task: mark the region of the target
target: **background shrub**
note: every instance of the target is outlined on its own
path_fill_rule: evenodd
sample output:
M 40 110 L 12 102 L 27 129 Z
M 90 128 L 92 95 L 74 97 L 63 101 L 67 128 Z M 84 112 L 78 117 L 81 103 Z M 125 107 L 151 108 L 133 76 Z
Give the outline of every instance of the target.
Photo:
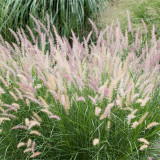
M 104 28 L 106 25 L 110 25 L 113 21 L 113 25 L 116 25 L 117 19 L 120 21 L 121 28 L 123 33 L 125 33 L 126 29 L 128 29 L 127 20 L 127 10 L 129 11 L 131 18 L 132 26 L 134 31 L 140 30 L 142 32 L 143 36 L 143 41 L 145 44 L 145 40 L 149 40 L 150 42 L 151 35 L 152 33 L 151 32 L 153 24 L 155 25 L 155 33 L 157 37 L 157 39 L 160 35 L 160 28 L 159 30 L 160 22 L 160 0 L 133 0 L 127 0 L 123 1 L 113 1 L 115 2 L 111 4 L 113 5 L 107 5 L 106 9 L 102 12 L 100 18 L 98 19 L 97 26 L 98 24 L 100 28 Z M 148 31 L 148 32 L 146 35 L 142 21 L 142 18 L 146 24 L 146 27 Z M 130 38 L 129 41 L 132 41 L 132 38 Z
M 101 5 L 100 4 L 105 1 L 103 0 L 51 0 L 45 1 L 47 0 L 13 0 L 7 1 L 9 0 L 2 0 L 4 1 L 0 1 L 0 34 L 8 41 L 9 41 L 13 40 L 11 35 L 8 31 L 8 27 L 14 30 L 15 32 L 18 28 L 22 27 L 25 31 L 26 33 L 26 26 L 27 24 L 30 28 L 34 28 L 35 26 L 32 19 L 30 18 L 29 14 L 31 14 L 36 18 L 45 24 L 46 20 L 46 14 L 48 13 L 50 16 L 50 22 L 55 25 L 60 35 L 64 35 L 69 38 L 71 35 L 71 29 L 73 29 L 75 33 L 81 37 L 82 38 L 85 33 L 88 29 L 89 28 L 88 23 L 88 17 L 92 16 L 93 17 L 97 11 L 101 8 L 102 9 Z

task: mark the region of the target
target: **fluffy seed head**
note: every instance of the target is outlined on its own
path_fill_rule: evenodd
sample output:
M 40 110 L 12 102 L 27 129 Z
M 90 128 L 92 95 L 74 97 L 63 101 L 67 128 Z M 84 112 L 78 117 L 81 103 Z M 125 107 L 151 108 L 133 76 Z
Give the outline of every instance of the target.
M 36 152 L 34 153 L 29 157 L 32 158 L 37 157 L 38 156 L 42 153 L 40 152 Z
M 28 130 L 28 128 L 26 126 L 22 125 L 18 125 L 14 127 L 13 126 L 12 130 L 17 129 L 21 129 Z
M 23 153 L 31 152 L 31 148 L 28 148 L 24 150 Z
M 59 121 L 60 119 L 60 117 L 56 115 L 52 115 L 48 118 L 56 119 L 55 120 Z
M 85 98 L 82 96 L 80 97 L 79 97 L 75 100 L 77 101 L 81 101 L 85 102 Z
M 94 146 L 99 144 L 99 140 L 100 139 L 96 138 L 93 140 L 93 144 Z
M 139 124 L 141 124 L 147 116 L 149 113 L 150 112 L 146 112 L 141 118 L 139 121 Z
M 34 134 L 38 136 L 40 136 L 42 134 L 38 132 L 39 131 L 33 130 L 29 133 L 32 134 Z
M 136 121 L 132 124 L 132 128 L 136 129 L 135 128 L 140 124 L 138 123 L 140 122 Z
M 17 148 L 19 148 L 26 145 L 24 142 L 20 142 L 17 146 Z
M 149 143 L 145 138 L 141 138 L 137 140 L 144 143 L 147 145 L 149 145 Z
M 39 97 L 45 108 L 45 109 L 49 109 L 49 107 L 46 101 L 40 96 L 41 97 Z
M 30 147 L 32 143 L 32 140 L 30 139 L 28 139 L 27 143 L 27 147 Z
M 34 112 L 32 112 L 36 119 L 40 122 L 42 122 L 42 120 L 38 114 Z
M 9 92 L 16 102 L 19 98 L 11 91 L 9 91 Z
M 95 115 L 98 116 L 99 116 L 99 115 L 101 112 L 101 108 L 97 107 L 95 109 Z
M 41 109 L 41 111 L 48 114 L 48 115 L 52 115 L 52 114 L 49 110 L 45 109 Z
M 148 145 L 145 144 L 141 146 L 140 149 L 142 151 L 147 148 L 148 148 Z
M 10 118 L 2 117 L 0 117 L 0 124 L 4 121 L 10 121 Z
M 147 129 L 149 129 L 154 126 L 158 125 L 160 123 L 155 122 L 151 122 L 153 123 L 148 124 L 146 128 Z

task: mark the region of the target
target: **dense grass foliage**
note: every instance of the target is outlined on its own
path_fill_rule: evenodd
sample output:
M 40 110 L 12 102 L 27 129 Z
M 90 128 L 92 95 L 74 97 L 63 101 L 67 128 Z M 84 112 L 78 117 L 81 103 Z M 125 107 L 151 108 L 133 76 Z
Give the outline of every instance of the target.
M 50 32 L 50 23 L 48 22 L 47 28 L 39 21 L 32 17 L 33 20 L 36 24 L 36 31 L 40 39 L 39 42 L 30 29 L 30 34 L 31 38 L 28 39 L 22 29 L 18 30 L 18 33 L 13 33 L 17 43 L 10 45 L 2 39 L 0 46 L 0 107 L 0 159 L 8 160 L 19 159 L 27 160 L 31 158 L 42 160 L 80 160 L 78 159 L 87 160 L 130 160 L 143 160 L 150 156 L 155 156 L 156 147 L 152 153 L 154 142 L 159 138 L 160 108 L 160 94 L 160 67 L 159 63 L 160 57 L 160 41 L 157 41 L 153 29 L 150 49 L 148 44 L 141 46 L 141 37 L 136 35 L 141 33 L 131 35 L 135 41 L 129 46 L 128 38 L 132 31 L 132 27 L 129 20 L 129 25 L 130 30 L 124 36 L 119 26 L 115 28 L 111 26 L 100 32 L 98 30 L 92 21 L 91 22 L 97 37 L 97 43 L 88 45 L 92 32 L 80 43 L 74 33 L 72 33 L 72 47 L 66 38 L 60 38 L 54 26 L 54 37 Z M 47 39 L 50 49 L 44 54 Z M 29 39 L 31 39 L 35 43 L 31 43 Z M 141 53 L 140 57 L 138 53 Z
M 29 14 L 31 14 L 41 21 L 42 23 L 46 22 L 47 17 L 46 19 L 47 12 L 50 16 L 50 22 L 55 25 L 59 33 L 60 34 L 69 38 L 71 35 L 71 28 L 78 35 L 82 38 L 84 34 L 89 28 L 89 27 L 86 22 L 87 22 L 88 17 L 93 16 L 100 8 L 99 9 L 100 5 L 104 0 L 52 0 L 45 1 L 47 0 L 8 0 L 2 0 L 4 1 L 0 1 L 0 34 L 6 39 L 4 40 L 13 41 L 11 34 L 8 32 L 8 28 L 12 28 L 15 32 L 18 28 L 23 27 L 24 31 L 28 33 L 26 27 L 27 24 L 30 28 L 35 28 L 35 24 L 33 21 L 30 17 Z
M 116 24 L 117 19 L 119 19 L 122 31 L 124 33 L 128 28 L 126 15 L 127 11 L 128 10 L 130 14 L 132 23 L 132 27 L 135 32 L 139 30 L 142 32 L 143 36 L 143 42 L 145 43 L 144 41 L 145 39 L 149 41 L 152 36 L 152 35 L 151 31 L 154 23 L 155 27 L 155 33 L 157 37 L 157 39 L 160 35 L 160 28 L 159 30 L 160 22 L 160 0 L 124 0 L 122 1 L 116 1 L 111 4 L 113 5 L 108 5 L 104 11 L 102 12 L 100 17 L 98 20 L 97 24 L 98 24 L 100 28 L 105 28 L 106 25 L 110 25 L 113 21 L 113 24 Z M 144 29 L 144 26 L 142 22 L 142 18 L 146 25 L 146 29 Z M 147 30 L 147 35 L 146 33 Z
M 155 26 L 155 32 L 158 38 L 160 35 L 160 27 L 159 29 L 160 23 L 160 0 L 145 0 L 147 1 L 142 1 L 142 3 L 141 3 L 137 6 L 133 12 L 134 13 L 133 15 L 135 20 L 133 22 L 138 24 L 139 23 L 140 25 L 142 18 L 146 24 L 148 30 L 150 31 L 152 28 L 153 23 Z M 148 35 L 150 39 L 151 36 L 151 33 L 149 31 Z

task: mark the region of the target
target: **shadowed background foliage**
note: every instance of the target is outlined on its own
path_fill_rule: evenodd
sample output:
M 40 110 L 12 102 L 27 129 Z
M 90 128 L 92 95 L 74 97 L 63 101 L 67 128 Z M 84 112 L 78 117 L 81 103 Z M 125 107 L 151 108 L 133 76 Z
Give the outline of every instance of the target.
M 102 9 L 102 3 L 103 1 L 103 6 L 108 1 L 100 0 L 26 0 L 28 1 L 22 0 L 2 0 L 4 1 L 0 1 L 0 33 L 4 38 L 6 40 L 10 42 L 14 40 L 8 29 L 9 28 L 13 29 L 15 32 L 18 28 L 22 27 L 25 31 L 26 33 L 26 25 L 27 25 L 32 29 L 35 25 L 29 14 L 33 14 L 32 15 L 43 23 L 47 22 L 46 21 L 46 14 L 49 14 L 50 18 L 50 22 L 55 25 L 60 35 L 65 36 L 68 38 L 71 36 L 71 29 L 78 35 L 80 36 L 80 40 L 84 35 L 85 33 L 91 26 L 88 27 L 88 17 L 92 16 L 92 18 L 95 17 L 95 12 L 96 14 L 99 9 Z

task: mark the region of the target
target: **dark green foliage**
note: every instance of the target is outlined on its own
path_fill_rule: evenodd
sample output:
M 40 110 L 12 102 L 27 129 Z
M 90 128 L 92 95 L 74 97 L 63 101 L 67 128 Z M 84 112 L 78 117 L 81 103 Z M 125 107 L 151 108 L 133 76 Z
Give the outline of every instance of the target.
M 35 26 L 35 24 L 29 15 L 30 14 L 31 14 L 36 18 L 42 22 L 43 24 L 47 21 L 46 14 L 49 14 L 50 18 L 50 21 L 52 25 L 54 24 L 59 32 L 60 35 L 64 36 L 65 35 L 68 39 L 71 35 L 71 28 L 78 35 L 82 38 L 84 34 L 88 29 L 88 17 L 93 16 L 98 10 L 100 5 L 99 5 L 103 0 L 97 1 L 99 0 L 47 0 L 49 1 L 43 0 L 26 0 L 28 1 L 22 0 L 4 0 L 0 2 L 0 33 L 5 39 L 5 40 L 9 41 L 13 40 L 13 38 L 9 32 L 8 28 L 12 28 L 15 32 L 18 28 L 22 27 L 25 31 L 26 33 L 26 25 L 28 25 L 32 30 Z

